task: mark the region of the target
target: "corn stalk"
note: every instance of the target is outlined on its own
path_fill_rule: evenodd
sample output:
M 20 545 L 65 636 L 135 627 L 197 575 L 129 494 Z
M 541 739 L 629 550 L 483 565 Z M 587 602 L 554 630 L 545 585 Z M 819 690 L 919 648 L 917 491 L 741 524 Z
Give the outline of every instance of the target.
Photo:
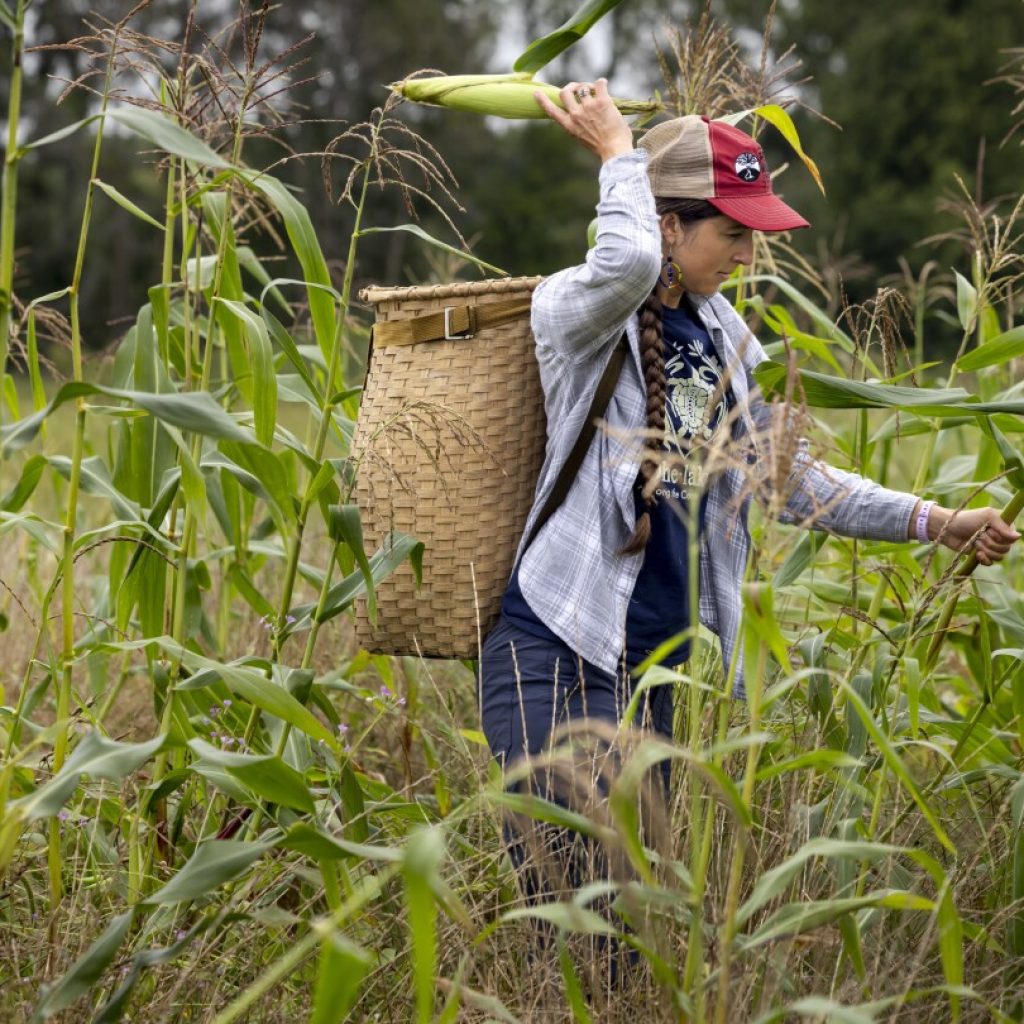
M 62 768 L 67 754 L 75 640 L 74 621 L 74 601 L 75 593 L 74 562 L 79 490 L 84 446 L 86 403 L 82 396 L 76 402 L 69 485 L 67 495 L 62 555 L 60 563 L 62 624 L 61 676 L 58 687 L 56 713 L 58 725 L 53 758 L 54 773 Z M 101 97 L 100 108 L 72 281 L 68 291 L 70 310 L 72 369 L 74 382 L 84 382 L 79 305 L 79 297 L 93 204 L 96 178 L 101 155 L 105 121 L 119 41 L 115 33 L 108 59 Z M 60 901 L 62 888 L 59 824 L 55 819 L 50 821 L 48 855 L 52 902 L 54 906 Z
M 20 113 L 23 74 L 22 63 L 25 13 L 31 0 L 18 0 L 14 21 L 15 26 L 11 46 L 11 75 L 7 117 L 8 135 L 3 170 L 0 205 L 0 423 L 3 423 L 3 388 L 9 351 L 13 300 L 13 285 L 18 163 L 20 159 L 17 141 Z

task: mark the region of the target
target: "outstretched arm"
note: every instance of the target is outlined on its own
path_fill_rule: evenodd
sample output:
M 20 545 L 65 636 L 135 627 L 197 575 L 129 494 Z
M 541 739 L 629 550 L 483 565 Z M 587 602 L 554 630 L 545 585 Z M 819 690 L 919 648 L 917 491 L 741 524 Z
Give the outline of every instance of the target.
M 1003 559 L 1021 535 L 1001 518 L 999 511 L 992 507 L 956 510 L 931 502 L 925 502 L 911 494 L 885 488 L 863 476 L 839 469 L 811 456 L 803 439 L 799 439 L 785 483 L 785 508 L 782 520 L 820 527 L 845 536 L 876 539 L 937 541 L 957 552 L 973 548 L 979 564 L 990 565 Z M 775 421 L 771 406 L 763 400 L 748 368 L 751 413 L 758 430 L 759 456 L 770 464 L 776 455 L 775 446 L 784 447 L 792 424 Z M 752 362 L 765 357 L 754 340 L 756 348 Z

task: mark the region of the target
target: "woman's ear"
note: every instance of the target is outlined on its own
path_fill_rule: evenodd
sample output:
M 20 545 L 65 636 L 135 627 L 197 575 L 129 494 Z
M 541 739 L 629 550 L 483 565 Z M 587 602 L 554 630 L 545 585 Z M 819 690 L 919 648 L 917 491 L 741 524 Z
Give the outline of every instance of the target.
M 673 213 L 666 213 L 659 216 L 659 223 L 663 240 L 670 248 L 676 243 L 681 233 L 681 226 L 677 214 Z

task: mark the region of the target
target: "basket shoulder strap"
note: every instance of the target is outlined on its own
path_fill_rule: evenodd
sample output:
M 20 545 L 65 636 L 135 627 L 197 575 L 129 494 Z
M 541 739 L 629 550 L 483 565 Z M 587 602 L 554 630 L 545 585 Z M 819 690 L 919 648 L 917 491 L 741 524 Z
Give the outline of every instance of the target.
M 628 349 L 628 336 L 624 333 L 613 351 L 598 385 L 577 439 L 558 476 L 553 488 L 535 522 L 523 549 L 524 553 L 545 524 L 564 501 L 579 471 L 596 431 L 597 420 L 606 409 L 621 373 Z
M 530 297 L 473 305 L 452 305 L 436 312 L 394 321 L 378 321 L 374 327 L 374 346 L 389 346 L 408 345 L 429 341 L 452 340 L 469 340 L 479 331 L 506 323 L 530 313 Z

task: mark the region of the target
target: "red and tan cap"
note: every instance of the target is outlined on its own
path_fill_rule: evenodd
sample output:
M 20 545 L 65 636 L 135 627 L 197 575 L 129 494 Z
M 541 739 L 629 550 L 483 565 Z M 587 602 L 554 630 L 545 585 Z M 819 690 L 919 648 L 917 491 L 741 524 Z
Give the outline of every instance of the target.
M 689 115 L 655 125 L 639 139 L 639 145 L 648 152 L 648 173 L 654 195 L 660 197 L 706 199 L 721 212 L 747 227 L 763 231 L 780 231 L 809 227 L 808 222 L 772 192 L 771 179 L 762 149 L 754 139 L 734 126 L 699 115 Z

